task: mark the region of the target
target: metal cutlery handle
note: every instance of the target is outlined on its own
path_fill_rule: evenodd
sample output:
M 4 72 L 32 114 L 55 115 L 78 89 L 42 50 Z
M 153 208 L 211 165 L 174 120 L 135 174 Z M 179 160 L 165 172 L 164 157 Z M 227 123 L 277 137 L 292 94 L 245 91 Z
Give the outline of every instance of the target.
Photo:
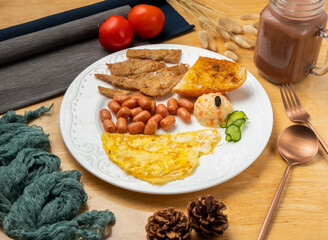
M 283 176 L 278 187 L 270 206 L 267 214 L 262 226 L 259 234 L 257 240 L 263 240 L 264 238 L 270 223 L 271 219 L 273 215 L 277 205 L 282 192 L 288 176 L 290 170 L 292 165 L 288 164 Z

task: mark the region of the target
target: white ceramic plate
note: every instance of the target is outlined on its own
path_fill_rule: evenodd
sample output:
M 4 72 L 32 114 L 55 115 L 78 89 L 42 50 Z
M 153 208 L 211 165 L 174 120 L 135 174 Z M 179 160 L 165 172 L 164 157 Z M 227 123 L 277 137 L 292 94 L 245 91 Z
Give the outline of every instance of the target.
M 232 104 L 234 110 L 243 110 L 250 120 L 243 126 L 241 139 L 238 143 L 225 142 L 224 129 L 219 129 L 222 140 L 211 155 L 200 156 L 199 165 L 190 176 L 182 180 L 173 181 L 163 185 L 153 185 L 128 175 L 109 159 L 102 148 L 101 137 L 103 130 L 99 115 L 99 111 L 107 106 L 109 99 L 99 93 L 97 86 L 111 87 L 111 85 L 99 80 L 94 77 L 95 73 L 111 74 L 105 63 L 112 63 L 126 60 L 126 49 L 104 57 L 87 68 L 75 78 L 65 94 L 60 108 L 60 127 L 62 136 L 69 151 L 82 166 L 94 175 L 107 182 L 120 187 L 139 192 L 157 194 L 174 194 L 191 192 L 211 187 L 226 181 L 232 178 L 243 171 L 255 161 L 264 149 L 271 135 L 273 120 L 271 103 L 265 91 L 253 75 L 248 72 L 247 81 L 239 88 L 231 92 L 227 95 Z M 199 56 L 213 57 L 219 59 L 227 59 L 221 55 L 207 50 L 189 46 L 165 44 L 140 46 L 135 48 L 162 49 L 182 49 L 181 62 L 193 65 Z M 177 117 L 176 127 L 169 133 L 175 133 L 193 130 L 204 129 L 193 116 L 190 124 L 185 124 Z M 156 99 L 156 103 L 165 103 L 170 97 L 179 97 L 173 93 L 167 96 Z M 157 134 L 165 133 L 161 128 Z

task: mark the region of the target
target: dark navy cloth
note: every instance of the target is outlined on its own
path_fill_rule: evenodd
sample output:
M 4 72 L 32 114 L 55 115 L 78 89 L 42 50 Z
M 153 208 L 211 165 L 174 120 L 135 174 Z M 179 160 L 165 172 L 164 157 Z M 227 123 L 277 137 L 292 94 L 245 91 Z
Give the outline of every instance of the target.
M 164 14 L 166 19 L 166 23 L 162 33 L 154 39 L 149 41 L 152 43 L 158 43 L 166 40 L 193 28 L 194 26 L 187 23 L 183 17 L 177 12 L 164 0 L 108 0 L 97 3 L 79 8 L 71 10 L 56 14 L 32 21 L 7 28 L 0 30 L 0 42 L 5 40 L 41 30 L 55 26 L 89 16 L 95 14 L 112 9 L 126 5 L 128 5 L 132 7 L 139 4 L 149 4 L 157 6 L 162 10 Z

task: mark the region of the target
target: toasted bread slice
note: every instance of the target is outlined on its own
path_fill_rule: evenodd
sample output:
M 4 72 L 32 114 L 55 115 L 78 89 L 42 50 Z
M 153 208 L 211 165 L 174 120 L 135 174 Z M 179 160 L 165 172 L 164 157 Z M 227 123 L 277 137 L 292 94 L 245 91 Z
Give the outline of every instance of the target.
M 172 90 L 174 92 L 184 96 L 195 97 L 202 96 L 200 95 L 215 92 L 228 92 L 238 88 L 245 82 L 247 75 L 247 70 L 242 64 L 229 61 L 225 60 L 221 60 L 213 58 L 203 57 L 199 57 L 195 64 L 189 69 L 182 79 Z

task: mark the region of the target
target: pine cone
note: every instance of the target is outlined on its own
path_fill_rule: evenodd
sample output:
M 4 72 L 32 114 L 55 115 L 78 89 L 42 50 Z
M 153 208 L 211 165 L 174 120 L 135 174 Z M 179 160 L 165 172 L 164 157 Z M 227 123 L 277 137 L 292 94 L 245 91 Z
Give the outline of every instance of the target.
M 190 235 L 191 229 L 187 216 L 182 212 L 175 209 L 171 207 L 161 210 L 159 210 L 149 217 L 145 228 L 147 233 L 147 240 L 185 240 L 190 239 Z
M 189 219 L 192 228 L 199 234 L 207 238 L 209 238 L 222 235 L 224 231 L 228 228 L 229 224 L 228 222 L 227 215 L 223 214 L 223 211 L 227 208 L 223 203 L 216 200 L 211 196 L 204 197 L 200 196 L 198 199 L 198 203 L 193 202 L 189 202 L 187 206 Z

